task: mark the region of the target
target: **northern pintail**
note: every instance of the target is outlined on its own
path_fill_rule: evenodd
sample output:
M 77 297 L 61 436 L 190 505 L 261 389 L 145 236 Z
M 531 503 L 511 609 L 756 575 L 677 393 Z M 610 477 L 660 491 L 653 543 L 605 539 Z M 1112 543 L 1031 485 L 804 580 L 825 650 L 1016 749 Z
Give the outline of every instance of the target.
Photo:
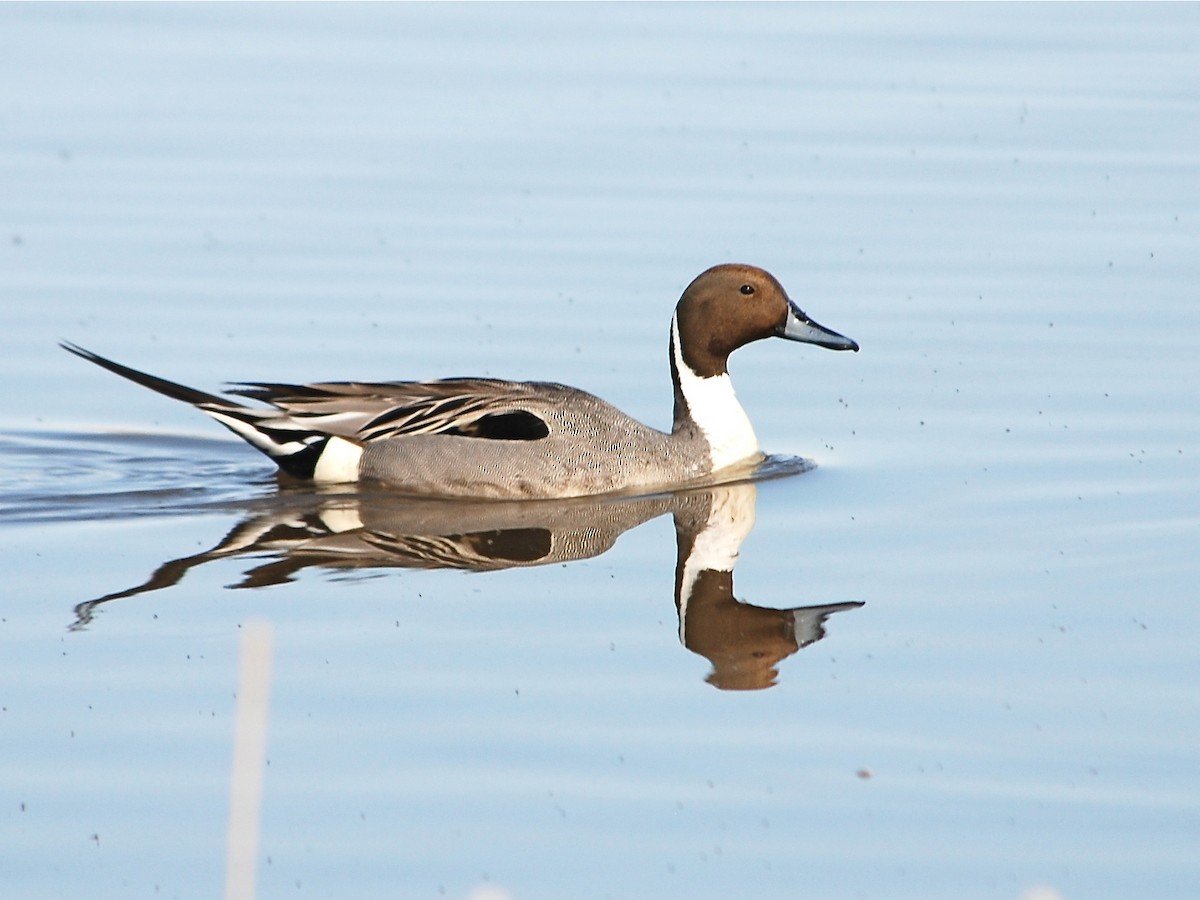
M 413 495 L 488 498 L 554 498 L 664 489 L 693 483 L 740 464 L 748 465 L 762 458 L 756 435 L 733 390 L 727 368 L 728 355 L 745 344 L 772 336 L 838 350 L 859 350 L 856 342 L 814 322 L 789 298 L 781 284 L 766 271 L 749 265 L 725 264 L 708 269 L 691 282 L 679 300 L 671 323 L 670 362 L 674 393 L 674 421 L 670 434 L 650 428 L 587 392 L 558 383 L 469 378 L 383 383 L 335 382 L 299 386 L 269 383 L 239 383 L 227 393 L 265 402 L 268 407 L 251 407 L 131 369 L 68 342 L 61 345 L 70 352 L 152 390 L 197 407 L 271 458 L 288 475 L 321 483 L 378 482 Z

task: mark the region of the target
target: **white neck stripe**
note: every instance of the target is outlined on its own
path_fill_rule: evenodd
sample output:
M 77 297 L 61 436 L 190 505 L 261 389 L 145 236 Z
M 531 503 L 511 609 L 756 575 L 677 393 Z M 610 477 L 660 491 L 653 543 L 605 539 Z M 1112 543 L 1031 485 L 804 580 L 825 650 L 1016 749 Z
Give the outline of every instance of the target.
M 753 456 L 759 449 L 758 441 L 748 417 L 736 397 L 730 377 L 726 374 L 702 378 L 684 361 L 681 350 L 677 314 L 672 320 L 672 349 L 679 386 L 690 416 L 700 429 L 709 446 L 713 469 L 718 470 Z

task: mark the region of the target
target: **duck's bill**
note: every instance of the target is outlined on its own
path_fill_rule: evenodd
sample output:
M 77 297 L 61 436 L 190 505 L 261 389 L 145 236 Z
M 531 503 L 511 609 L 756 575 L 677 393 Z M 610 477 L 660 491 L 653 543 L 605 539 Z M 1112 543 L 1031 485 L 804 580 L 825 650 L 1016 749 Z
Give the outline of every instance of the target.
M 776 331 L 777 336 L 790 340 L 808 343 L 834 350 L 859 350 L 859 345 L 855 341 L 821 325 L 811 319 L 793 303 L 790 307 L 786 321 Z

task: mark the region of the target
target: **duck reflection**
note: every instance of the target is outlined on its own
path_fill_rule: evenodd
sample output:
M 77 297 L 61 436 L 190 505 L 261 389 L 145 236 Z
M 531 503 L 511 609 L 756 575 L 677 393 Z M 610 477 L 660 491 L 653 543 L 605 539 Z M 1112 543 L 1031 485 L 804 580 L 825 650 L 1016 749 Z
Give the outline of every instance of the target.
M 774 686 L 779 662 L 825 636 L 824 624 L 831 614 L 863 606 L 860 601 L 782 609 L 755 606 L 735 599 L 733 592 L 733 569 L 742 543 L 754 525 L 756 492 L 753 484 L 739 484 L 689 497 L 674 508 L 677 541 L 676 594 L 680 641 L 690 650 L 708 659 L 714 666 L 706 681 L 723 690 L 754 690 Z
M 308 567 L 330 570 L 409 568 L 490 571 L 587 559 L 605 553 L 623 533 L 667 512 L 674 516 L 677 539 L 675 594 L 681 643 L 713 664 L 707 681 L 722 690 L 762 689 L 775 684 L 779 662 L 823 637 L 825 621 L 831 614 L 863 605 L 855 602 L 781 609 L 752 606 L 733 596 L 733 570 L 742 542 L 754 524 L 756 487 L 750 482 L 643 497 L 523 502 L 467 502 L 404 498 L 390 493 L 281 491 L 264 510 L 251 513 L 210 550 L 164 562 L 142 584 L 77 605 L 72 630 L 84 629 L 102 604 L 174 586 L 193 568 L 214 560 L 236 557 L 268 558 L 246 571 L 234 588 L 257 588 L 289 582 Z

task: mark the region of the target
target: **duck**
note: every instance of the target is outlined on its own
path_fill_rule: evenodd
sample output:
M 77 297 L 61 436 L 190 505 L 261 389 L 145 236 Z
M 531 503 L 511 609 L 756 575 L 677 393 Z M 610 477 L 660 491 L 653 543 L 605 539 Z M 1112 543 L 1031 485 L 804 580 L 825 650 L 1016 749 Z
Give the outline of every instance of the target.
M 736 397 L 727 367 L 730 354 L 745 345 L 771 336 L 840 351 L 859 351 L 857 342 L 817 323 L 792 301 L 778 280 L 759 266 L 723 263 L 701 273 L 683 291 L 670 322 L 669 358 L 674 397 L 673 423 L 670 433 L 649 427 L 591 393 L 556 382 L 460 377 L 424 381 L 326 382 L 298 385 L 263 382 L 233 383 L 220 397 L 133 369 L 65 340 L 60 344 L 65 350 L 144 387 L 196 407 L 270 458 L 285 477 L 326 485 L 368 483 L 418 497 L 529 500 L 673 490 L 751 467 L 765 458 L 747 414 Z M 233 397 L 261 402 L 250 406 Z

